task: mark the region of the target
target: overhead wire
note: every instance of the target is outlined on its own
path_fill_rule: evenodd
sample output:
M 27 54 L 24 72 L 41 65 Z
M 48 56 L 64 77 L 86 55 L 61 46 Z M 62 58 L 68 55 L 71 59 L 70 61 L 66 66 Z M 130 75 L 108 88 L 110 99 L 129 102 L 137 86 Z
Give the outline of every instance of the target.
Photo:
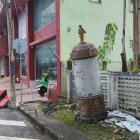
M 66 69 L 65 64 L 62 62 L 60 57 L 55 53 L 53 51 L 47 43 L 46 45 L 54 56 L 58 59 L 64 68 L 65 69 Z M 38 30 L 36 30 L 36 31 L 40 37 L 42 42 L 45 41 L 47 40 L 45 39 L 44 38 Z M 25 12 L 27 16 L 28 17 L 29 17 L 27 11 L 25 9 Z M 33 28 L 35 31 L 36 28 L 34 24 Z
M 3 7 L 5 11 L 6 9 L 7 19 L 8 23 L 7 21 L 8 35 L 8 46 L 9 60 L 9 64 L 10 76 L 10 80 L 11 94 L 14 94 L 15 93 L 15 89 L 14 76 L 14 62 L 13 58 L 12 43 L 11 39 L 12 37 L 12 24 L 11 11 L 10 6 L 11 6 L 9 2 L 10 1 L 4 0 L 3 3 Z M 12 96 L 11 97 L 11 101 L 13 101 L 14 103 L 15 99 L 15 95 L 14 95 Z
M 36 118 L 38 118 L 38 112 L 36 108 L 35 101 L 34 96 L 33 98 L 33 93 L 31 92 L 30 91 L 32 99 L 34 103 L 34 105 L 33 106 Z M 18 14 L 17 5 L 15 1 L 15 0 L 14 1 L 14 6 L 16 10 L 16 14 L 18 23 L 19 26 L 19 18 Z M 25 58 L 26 58 L 26 57 L 25 56 Z M 21 89 L 20 88 L 20 90 L 21 90 Z M 21 94 L 21 96 L 22 96 L 22 95 Z M 37 124 L 38 126 L 38 123 Z
M 62 63 L 64 65 L 61 60 L 59 56 L 53 52 L 53 51 L 48 44 L 46 44 L 49 49 L 53 55 L 57 57 L 59 59 L 60 63 Z M 19 18 L 18 14 L 17 5 L 15 1 L 16 0 L 14 0 L 14 4 L 16 9 L 16 14 L 18 22 L 19 22 Z M 40 32 L 38 30 L 36 31 L 40 37 L 42 42 L 47 40 L 45 39 L 44 39 Z M 29 17 L 27 11 L 25 9 L 25 13 L 27 17 Z M 36 29 L 34 25 L 33 29 Z
M 3 33 L 1 33 L 1 40 L 0 44 L 1 42 L 0 46 L 1 44 L 0 51 L 1 52 L 2 52 L 4 47 L 7 47 L 5 34 L 5 27 L 3 27 Z M 4 21 L 1 21 L 3 25 L 6 25 L 6 20 L 2 20 Z M 4 4 L 3 4 L 3 8 L 1 9 L 6 9 L 4 6 Z M 0 17 L 2 14 L 1 15 L 2 11 L 1 10 Z M 5 48 L 7 49 L 9 48 Z
M 18 27 L 19 25 L 19 18 L 17 6 L 16 1 L 14 0 L 14 6 L 16 10 L 16 15 L 18 23 Z M 25 60 L 26 63 L 27 61 L 25 54 L 24 52 Z M 23 66 L 23 65 L 22 64 L 22 66 Z
M 11 37 L 12 35 L 12 22 L 10 18 L 10 14 L 8 9 L 9 7 L 9 5 L 7 1 L 4 1 L 4 8 L 6 9 L 7 13 L 7 17 L 9 21 L 9 26 L 10 32 L 9 33 Z M 10 51 L 9 56 L 11 61 L 12 54 L 11 51 L 12 53 L 12 48 L 10 46 Z
M 64 64 L 61 60 L 59 56 L 55 53 L 53 51 L 47 43 L 46 45 L 48 49 L 49 47 L 50 52 L 58 59 L 66 71 L 66 68 Z M 19 18 L 18 14 L 17 5 L 15 1 L 15 0 L 14 1 L 14 5 L 16 9 L 16 14 L 18 22 L 19 24 Z M 36 31 L 40 37 L 42 42 L 47 40 L 45 39 L 44 39 L 40 32 L 38 30 Z M 36 119 L 38 115 L 37 109 L 35 107 L 35 103 L 34 106 L 34 110 L 36 115 Z M 29 17 L 27 12 L 26 9 L 24 10 L 27 17 Z M 32 98 L 34 102 L 35 100 L 32 93 Z M 36 29 L 34 24 L 33 29 Z

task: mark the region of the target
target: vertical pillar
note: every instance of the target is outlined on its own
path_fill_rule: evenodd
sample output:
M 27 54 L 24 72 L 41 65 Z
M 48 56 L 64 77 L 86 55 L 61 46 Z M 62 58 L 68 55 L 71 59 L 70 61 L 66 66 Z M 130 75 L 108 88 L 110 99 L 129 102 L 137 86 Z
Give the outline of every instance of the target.
M 6 77 L 10 76 L 9 75 L 9 58 L 7 54 L 6 59 Z
M 13 40 L 17 38 L 18 38 L 18 21 L 17 16 L 14 16 L 13 19 Z M 14 57 L 15 65 L 15 82 L 20 82 L 18 81 L 20 80 L 17 81 L 17 77 L 19 79 L 19 63 L 16 62 L 16 57 Z
M 136 66 L 137 68 L 138 64 L 138 59 L 139 45 L 139 34 L 138 19 L 138 1 L 137 0 L 133 0 L 133 39 L 134 37 L 133 41 L 134 39 L 133 55 L 134 66 Z
M 6 74 L 5 72 L 7 78 L 8 77 L 10 76 L 9 71 L 9 58 L 8 51 L 9 53 L 8 46 L 8 36 L 7 27 L 6 30 L 5 41 L 5 45 L 7 50 L 5 58 L 6 58 Z
M 14 107 L 12 108 L 16 107 L 16 102 L 15 87 L 15 81 L 14 66 L 14 61 L 13 50 L 12 46 L 13 40 L 12 34 L 13 30 L 12 26 L 13 28 L 12 23 L 12 11 L 11 7 L 8 7 L 7 10 L 7 24 L 8 40 L 9 55 L 9 59 L 10 67 L 9 66 L 10 74 L 10 87 L 11 93 L 10 91 L 11 103 L 11 107 Z M 10 4 L 12 3 L 7 3 L 12 1 L 5 1 L 6 6 Z
M 34 39 L 34 31 L 33 16 L 33 1 L 28 1 L 30 2 L 26 2 L 26 14 L 27 12 L 26 19 L 26 37 L 28 45 L 27 56 L 27 64 L 28 68 L 27 66 L 28 83 L 28 85 L 30 80 L 34 80 L 35 78 L 35 66 L 34 68 L 35 63 L 34 60 L 35 62 L 34 57 L 34 48 L 30 48 L 32 47 L 29 45 Z
M 61 69 L 60 54 L 60 0 L 56 0 L 56 47 L 57 61 L 57 89 L 59 96 L 61 92 Z

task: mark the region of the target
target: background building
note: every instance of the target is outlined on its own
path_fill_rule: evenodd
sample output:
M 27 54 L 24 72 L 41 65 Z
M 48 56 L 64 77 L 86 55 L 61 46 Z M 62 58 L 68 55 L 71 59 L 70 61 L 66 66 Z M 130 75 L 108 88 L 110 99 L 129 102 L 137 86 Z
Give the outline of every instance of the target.
M 108 70 L 115 71 L 121 71 L 121 59 L 120 54 L 122 51 L 122 43 L 123 17 L 123 1 L 121 0 L 114 1 L 110 0 L 28 0 L 18 1 L 12 0 L 12 19 L 13 35 L 13 39 L 20 38 L 26 39 L 28 46 L 28 51 L 24 54 L 25 58 L 25 62 L 22 64 L 23 78 L 23 83 L 28 85 L 31 80 L 39 79 L 44 72 L 49 72 L 50 78 L 53 82 L 57 82 L 57 86 L 58 92 L 66 90 L 66 63 L 70 56 L 71 51 L 74 46 L 79 43 L 78 29 L 78 25 L 82 25 L 86 31 L 85 40 L 90 43 L 93 43 L 97 48 L 103 43 L 105 28 L 108 23 L 114 23 L 117 25 L 118 29 L 115 41 L 115 46 L 112 52 L 107 56 L 111 59 L 111 63 L 108 66 Z M 127 0 L 126 21 L 126 41 L 125 45 L 126 49 L 127 59 L 133 58 L 133 54 L 130 42 L 133 38 L 133 5 L 131 0 Z M 0 31 L 2 37 L 3 35 L 3 29 L 7 30 L 6 19 L 6 10 L 3 8 L 0 15 L 1 20 L 0 23 Z M 2 61 L 2 65 L 6 65 L 5 70 L 6 76 L 8 76 L 8 45 L 4 49 L 6 53 L 4 54 L 0 53 L 0 60 L 3 56 L 5 57 L 4 64 Z M 19 65 L 15 59 L 16 78 L 20 77 L 19 76 Z M 7 33 L 4 35 L 7 41 Z

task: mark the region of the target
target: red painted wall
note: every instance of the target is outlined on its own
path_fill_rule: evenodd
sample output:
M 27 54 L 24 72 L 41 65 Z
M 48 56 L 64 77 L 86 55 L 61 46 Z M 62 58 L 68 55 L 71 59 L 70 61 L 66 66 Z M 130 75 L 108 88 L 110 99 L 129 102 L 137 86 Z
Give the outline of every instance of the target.
M 30 2 L 26 3 L 26 14 L 27 12 L 26 20 L 26 28 L 27 26 L 26 33 L 26 37 L 28 45 L 29 46 L 27 51 L 27 62 L 28 70 L 27 68 L 28 77 L 27 75 L 28 80 L 28 84 L 29 86 L 29 81 L 32 80 L 36 79 L 35 78 L 34 63 L 34 48 L 31 48 L 29 45 L 31 41 L 32 42 L 34 38 L 34 32 L 33 27 L 34 29 L 33 20 L 33 1 L 28 1 Z
M 0 56 L 6 56 L 8 51 L 8 44 L 6 36 L 7 37 L 6 35 L 2 35 L 1 37 L 0 35 Z
M 0 57 L 3 56 L 5 57 L 6 63 L 6 67 L 5 76 L 8 77 L 9 75 L 9 63 L 8 50 L 8 42 L 7 35 L 4 35 L 0 36 Z
M 18 38 L 18 23 L 17 16 L 14 16 L 13 19 L 13 23 L 12 21 L 13 25 L 13 40 L 17 38 Z M 16 57 L 14 57 L 15 65 L 15 82 L 18 83 L 20 79 L 19 78 L 20 78 L 19 67 L 19 63 L 16 62 Z M 16 78 L 18 78 L 18 81 L 17 80 Z
M 10 56 L 6 55 L 6 77 L 10 76 L 9 75 L 9 57 Z
M 58 0 L 56 0 L 56 19 L 46 26 L 42 28 L 37 31 L 35 31 L 33 36 L 35 37 L 31 39 L 34 41 L 29 41 L 30 43 L 30 49 L 31 47 L 33 48 L 38 44 L 50 39 L 55 38 L 56 40 L 56 46 L 57 62 L 57 92 L 60 96 L 61 90 L 60 91 L 61 87 L 61 72 L 60 67 L 61 69 L 60 62 L 60 30 L 59 26 L 60 20 L 59 22 L 60 18 L 60 1 Z M 31 65 L 32 69 L 35 69 L 34 66 L 35 65 Z M 30 20 L 33 15 L 34 14 L 30 15 Z M 32 32 L 31 30 L 30 34 L 30 36 Z M 34 10 L 29 9 L 31 10 L 29 12 Z M 31 24 L 33 25 L 33 21 Z
M 60 0 L 56 0 L 56 46 L 57 60 L 57 91 L 60 96 L 61 93 L 61 70 L 60 55 Z
M 48 25 L 42 28 L 37 31 L 34 32 L 33 15 L 33 0 L 26 3 L 26 10 L 27 16 L 26 20 L 27 28 L 26 33 L 26 37 L 29 47 L 28 46 L 27 57 L 28 75 L 28 76 L 23 78 L 23 83 L 30 85 L 29 84 L 29 80 L 34 80 L 35 78 L 35 62 L 34 58 L 35 52 L 35 46 L 40 43 L 42 43 L 47 40 L 49 40 L 55 38 L 56 40 L 56 44 L 57 62 L 57 91 L 59 94 L 60 96 L 61 82 L 60 84 L 61 79 L 60 74 L 61 73 L 60 68 L 60 33 L 59 27 L 60 11 L 60 1 L 58 0 L 56 0 L 56 19 Z

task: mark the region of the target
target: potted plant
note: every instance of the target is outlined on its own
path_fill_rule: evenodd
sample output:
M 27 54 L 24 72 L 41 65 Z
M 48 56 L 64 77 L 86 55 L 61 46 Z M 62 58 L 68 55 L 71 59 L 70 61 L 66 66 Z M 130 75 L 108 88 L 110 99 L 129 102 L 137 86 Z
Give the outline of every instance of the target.
M 111 61 L 108 57 L 107 59 L 107 54 L 111 52 L 113 50 L 115 42 L 116 32 L 118 29 L 117 25 L 114 23 L 108 23 L 105 30 L 105 35 L 103 43 L 103 45 L 98 47 L 99 51 L 99 56 L 98 54 L 99 58 L 100 62 L 101 60 L 102 66 L 102 70 L 107 70 L 107 63 L 110 63 Z
M 67 61 L 67 70 L 72 70 L 72 63 L 71 56 Z
M 128 70 L 131 72 L 133 69 L 133 59 L 131 58 L 129 58 L 128 63 Z

